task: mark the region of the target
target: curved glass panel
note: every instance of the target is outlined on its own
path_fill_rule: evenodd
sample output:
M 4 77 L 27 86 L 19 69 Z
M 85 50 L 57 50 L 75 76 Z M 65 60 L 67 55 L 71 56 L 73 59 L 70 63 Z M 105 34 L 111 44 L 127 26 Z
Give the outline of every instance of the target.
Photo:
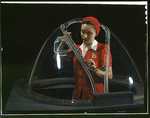
M 75 85 L 75 69 L 73 63 L 70 58 L 66 58 L 67 54 L 73 52 L 77 56 L 78 54 L 74 50 L 70 42 L 65 40 L 73 39 L 74 43 L 78 45 L 83 43 L 80 34 L 81 23 L 81 19 L 74 19 L 63 24 L 54 31 L 48 38 L 43 45 L 37 57 L 31 72 L 30 75 L 29 82 L 24 85 L 23 89 L 19 90 L 34 100 L 37 100 L 49 104 L 60 104 L 66 105 L 70 104 L 77 105 L 92 105 L 92 99 L 82 100 L 74 100 L 74 96 L 73 93 Z M 143 99 L 143 84 L 140 75 L 137 70 L 132 59 L 125 48 L 113 33 L 109 31 L 109 29 L 103 25 L 101 25 L 101 31 L 99 35 L 96 39 L 99 43 L 105 44 L 106 54 L 104 58 L 107 58 L 107 61 L 102 63 L 106 64 L 104 69 L 106 72 L 102 83 L 104 83 L 104 88 L 106 93 L 110 92 L 122 92 L 129 91 L 134 94 L 134 100 L 138 100 Z M 95 82 L 95 78 L 93 78 L 92 73 L 94 70 L 86 65 L 84 69 L 84 60 L 80 59 L 81 53 L 78 59 L 82 61 L 78 61 L 83 67 L 83 68 L 86 73 L 91 85 L 93 89 L 95 88 L 95 83 L 94 85 L 91 83 Z M 111 52 L 112 62 L 113 78 L 112 80 L 108 80 L 109 56 L 109 51 Z M 60 46 L 63 41 L 65 45 L 62 50 Z M 65 35 L 65 31 L 72 33 Z M 105 31 L 105 27 L 106 29 L 108 31 Z M 106 89 L 107 86 L 107 91 Z
M 139 97 L 143 98 L 144 92 L 144 86 L 142 80 L 138 71 L 131 57 L 124 46 L 123 45 L 113 33 L 111 31 L 111 41 L 110 45 L 111 49 L 110 49 L 112 53 L 112 64 L 113 72 L 114 76 L 112 81 L 116 81 L 122 83 L 121 85 L 125 84 L 128 85 L 124 88 L 123 87 L 119 87 L 119 91 L 130 91 L 134 93 L 134 97 L 138 96 Z M 116 89 L 111 88 L 111 85 L 109 91 L 113 91 Z M 116 88 L 117 90 L 117 87 Z

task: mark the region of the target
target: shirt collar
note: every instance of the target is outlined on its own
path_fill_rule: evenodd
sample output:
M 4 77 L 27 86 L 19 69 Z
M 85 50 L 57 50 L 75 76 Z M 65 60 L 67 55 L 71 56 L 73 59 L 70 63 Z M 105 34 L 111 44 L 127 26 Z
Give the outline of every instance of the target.
M 98 42 L 95 40 L 94 41 L 90 46 L 89 44 L 88 49 L 92 49 L 96 51 Z M 79 48 L 82 50 L 83 50 L 83 42 Z

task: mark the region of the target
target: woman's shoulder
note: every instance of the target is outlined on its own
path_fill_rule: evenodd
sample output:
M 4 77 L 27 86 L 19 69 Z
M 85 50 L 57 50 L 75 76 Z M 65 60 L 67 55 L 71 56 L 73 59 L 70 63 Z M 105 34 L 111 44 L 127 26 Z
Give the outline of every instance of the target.
M 101 43 L 98 43 L 97 47 L 97 51 L 103 51 L 109 49 L 110 51 L 110 45 Z
M 104 49 L 105 45 L 103 43 L 99 43 L 99 41 L 97 45 L 97 50 L 100 50 Z
M 76 43 L 76 47 L 79 48 L 81 45 L 82 44 L 78 45 Z

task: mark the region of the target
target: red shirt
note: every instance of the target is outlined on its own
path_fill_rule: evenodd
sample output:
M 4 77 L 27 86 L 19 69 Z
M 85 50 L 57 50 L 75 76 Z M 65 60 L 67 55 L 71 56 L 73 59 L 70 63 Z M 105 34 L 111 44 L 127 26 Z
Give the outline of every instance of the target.
M 93 90 L 92 89 L 90 81 L 82 66 L 77 58 L 74 54 L 75 53 L 72 52 L 68 53 L 66 58 L 73 61 L 75 77 L 75 82 L 74 95 L 74 99 L 92 99 Z M 105 45 L 101 43 L 98 43 L 97 46 L 96 50 L 90 49 L 88 49 L 84 57 L 85 60 L 92 59 L 95 61 L 96 68 L 99 68 L 103 66 L 104 64 L 104 53 Z M 98 93 L 104 93 L 104 86 L 102 82 L 102 79 L 95 76 L 95 74 L 91 72 L 92 75 L 94 80 L 97 92 Z M 110 60 L 109 65 L 112 66 L 112 62 L 111 53 L 110 54 Z M 78 49 L 81 45 L 77 45 Z M 80 52 L 82 53 L 82 51 L 80 48 Z

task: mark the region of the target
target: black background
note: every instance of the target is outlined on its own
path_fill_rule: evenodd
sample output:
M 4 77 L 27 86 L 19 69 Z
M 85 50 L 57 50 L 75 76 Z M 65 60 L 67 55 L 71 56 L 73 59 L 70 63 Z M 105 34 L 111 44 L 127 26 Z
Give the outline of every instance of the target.
M 54 5 L 36 5 L 14 4 L 1 4 L 1 32 L 3 52 L 2 53 L 2 87 L 3 109 L 5 105 L 13 85 L 16 80 L 26 77 L 29 67 L 36 55 L 39 51 L 44 42 L 53 31 L 63 23 L 71 19 L 76 18 L 82 18 L 88 16 L 92 16 L 98 18 L 99 22 L 104 24 L 110 28 L 120 40 L 126 48 L 130 54 L 134 61 L 137 67 L 144 82 L 145 82 L 145 52 L 146 36 L 145 13 L 145 6 L 135 5 L 137 6 L 127 5 L 64 5 L 60 4 Z

